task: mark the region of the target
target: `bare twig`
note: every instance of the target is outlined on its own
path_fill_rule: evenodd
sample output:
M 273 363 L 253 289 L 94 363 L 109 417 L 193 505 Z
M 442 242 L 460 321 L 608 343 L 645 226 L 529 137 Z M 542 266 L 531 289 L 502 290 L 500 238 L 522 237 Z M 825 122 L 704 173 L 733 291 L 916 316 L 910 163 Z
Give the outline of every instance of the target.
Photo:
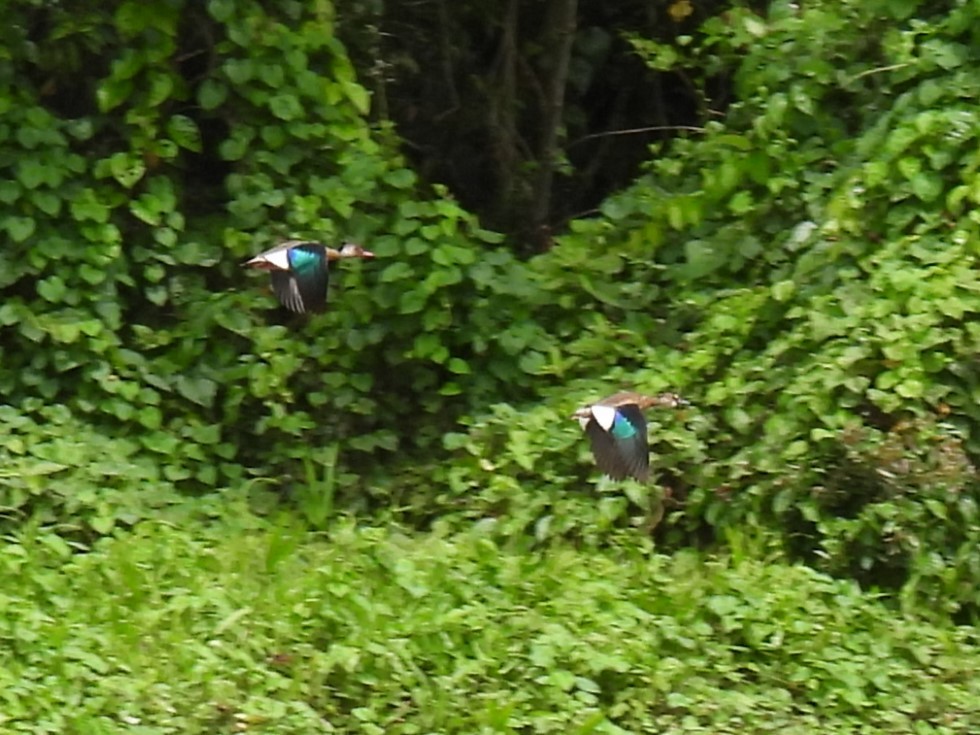
M 901 69 L 910 66 L 911 62 L 902 62 L 904 63 L 899 63 L 867 70 L 856 75 L 847 80 L 848 83 L 856 81 L 864 77 L 880 73 L 884 73 Z
M 628 129 L 615 130 L 589 134 L 581 137 L 570 143 L 565 147 L 569 149 L 579 144 L 591 139 L 622 135 L 636 134 L 648 132 L 677 131 L 683 131 L 699 133 L 704 133 L 705 129 L 701 127 L 681 125 L 672 126 L 669 125 L 665 126 L 652 126 Z

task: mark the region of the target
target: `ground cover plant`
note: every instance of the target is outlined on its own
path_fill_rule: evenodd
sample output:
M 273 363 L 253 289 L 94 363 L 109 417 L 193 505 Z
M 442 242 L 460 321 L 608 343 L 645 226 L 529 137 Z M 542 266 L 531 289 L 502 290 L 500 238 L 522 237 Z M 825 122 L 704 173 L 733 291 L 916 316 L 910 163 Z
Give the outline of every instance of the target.
M 684 553 L 669 557 L 638 547 L 631 536 L 606 549 L 555 546 L 508 551 L 481 534 L 419 538 L 342 521 L 320 535 L 241 514 L 226 514 L 221 525 L 187 520 L 180 524 L 148 522 L 78 553 L 50 532 L 28 530 L 6 540 L 0 555 L 3 590 L 0 730 L 12 733 L 305 733 L 322 732 L 719 733 L 808 732 L 971 733 L 980 725 L 976 633 L 893 611 L 851 582 L 834 580 L 804 567 Z

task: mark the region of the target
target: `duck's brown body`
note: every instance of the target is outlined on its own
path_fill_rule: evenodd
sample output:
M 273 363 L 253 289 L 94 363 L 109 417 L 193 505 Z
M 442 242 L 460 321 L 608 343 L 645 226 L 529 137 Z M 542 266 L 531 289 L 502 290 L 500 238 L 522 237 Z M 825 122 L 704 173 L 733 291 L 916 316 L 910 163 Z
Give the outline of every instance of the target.
M 687 401 L 675 393 L 667 392 L 652 396 L 630 391 L 621 391 L 598 401 L 595 405 L 601 405 L 615 407 L 630 405 L 635 405 L 642 410 L 654 406 L 659 407 L 674 408 L 689 405 Z

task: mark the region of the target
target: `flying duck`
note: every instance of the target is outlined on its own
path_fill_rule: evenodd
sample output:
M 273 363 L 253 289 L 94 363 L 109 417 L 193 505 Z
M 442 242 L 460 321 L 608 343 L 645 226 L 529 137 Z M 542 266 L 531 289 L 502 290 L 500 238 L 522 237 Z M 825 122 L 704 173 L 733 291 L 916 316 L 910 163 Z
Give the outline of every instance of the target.
M 615 481 L 629 477 L 645 482 L 649 477 L 649 452 L 647 438 L 647 425 L 642 410 L 652 406 L 674 408 L 689 405 L 688 401 L 673 393 L 662 393 L 653 397 L 625 390 L 579 409 L 573 414 L 589 437 L 594 458 L 599 469 Z
M 296 313 L 321 312 L 326 308 L 329 262 L 344 258 L 373 258 L 375 254 L 354 243 L 345 243 L 339 251 L 314 241 L 288 240 L 245 261 L 244 266 L 269 271 L 274 292 L 281 303 L 288 309 Z

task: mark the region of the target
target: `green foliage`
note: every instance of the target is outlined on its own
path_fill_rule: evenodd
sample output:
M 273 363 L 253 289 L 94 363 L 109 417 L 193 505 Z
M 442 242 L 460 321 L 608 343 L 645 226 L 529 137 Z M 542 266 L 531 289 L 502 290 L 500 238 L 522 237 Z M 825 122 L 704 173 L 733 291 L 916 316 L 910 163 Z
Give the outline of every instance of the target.
M 10 244 L 0 255 L 3 349 L 0 390 L 31 426 L 43 424 L 42 406 L 62 405 L 108 439 L 140 444 L 144 456 L 157 458 L 164 478 L 189 490 L 233 486 L 253 476 L 278 478 L 287 491 L 328 472 L 345 498 L 360 497 L 379 455 L 391 457 L 432 448 L 458 415 L 494 397 L 527 396 L 533 378 L 525 367 L 552 340 L 529 316 L 536 292 L 518 262 L 443 191 L 418 199 L 416 178 L 396 152 L 390 130 L 371 130 L 364 118 L 369 99 L 335 37 L 330 3 L 287 3 L 267 12 L 256 3 L 220 1 L 198 4 L 161 0 L 69 11 L 60 4 L 15 3 L 2 40 L 9 51 L 0 61 L 0 169 L 8 175 L 0 190 Z M 238 266 L 244 258 L 284 235 L 363 240 L 380 256 L 373 266 L 337 268 L 328 315 L 279 323 L 265 280 L 250 279 Z M 340 463 L 326 464 L 319 446 L 339 446 Z M 45 494 L 34 493 L 30 504 L 47 512 Z
M 789 549 L 820 558 L 831 570 L 852 572 L 869 585 L 896 586 L 912 578 L 915 594 L 977 609 L 971 584 L 977 567 L 974 512 L 977 494 L 972 462 L 980 448 L 971 363 L 978 339 L 970 317 L 980 308 L 975 251 L 976 218 L 955 200 L 976 178 L 976 81 L 962 69 L 969 10 L 895 27 L 885 5 L 853 4 L 838 12 L 818 7 L 799 15 L 742 18 L 727 37 L 738 42 L 742 27 L 762 37 L 736 75 L 745 90 L 763 90 L 745 99 L 728 124 L 685 150 L 703 156 L 680 169 L 665 161 L 655 173 L 660 185 L 701 201 L 700 216 L 687 221 L 668 212 L 658 231 L 673 227 L 707 245 L 685 243 L 678 276 L 702 293 L 713 282 L 730 288 L 702 300 L 699 322 L 687 339 L 699 347 L 678 361 L 706 385 L 696 402 L 715 414 L 717 435 L 707 440 L 708 470 L 693 474 L 686 523 L 700 516 L 720 529 L 744 523 L 781 526 Z M 884 42 L 843 53 L 840 34 L 802 34 L 799 28 L 882 28 Z M 754 56 L 778 49 L 790 66 L 764 65 Z M 664 257 L 682 253 L 666 239 Z M 731 289 L 733 276 L 755 285 Z M 738 146 L 726 154 L 738 125 Z
M 88 426 L 74 418 L 64 405 L 37 406 L 38 423 L 24 413 L 0 406 L 0 420 L 4 427 L 3 443 L 0 447 L 0 503 L 4 517 L 20 525 L 30 516 L 34 522 L 60 526 L 62 532 L 71 531 L 83 536 L 109 533 L 117 523 L 132 524 L 145 518 L 156 517 L 160 510 L 181 500 L 172 480 L 184 472 L 183 457 L 145 453 L 137 439 L 113 438 L 93 434 Z
M 561 394 L 542 384 L 543 406 L 496 409 L 476 419 L 470 440 L 452 439 L 475 459 L 449 469 L 446 480 L 460 496 L 479 494 L 464 506 L 510 535 L 548 522 L 548 531 L 602 533 L 612 497 L 575 497 L 587 453 L 566 418 L 573 406 L 629 385 L 648 391 L 674 387 L 695 404 L 679 422 L 664 418 L 652 430 L 667 514 L 656 535 L 672 547 L 749 533 L 761 549 L 772 548 L 880 588 L 900 589 L 908 602 L 941 599 L 946 610 L 977 612 L 975 508 L 979 497 L 974 468 L 980 449 L 977 410 L 978 231 L 976 78 L 967 71 L 975 59 L 976 8 L 935 15 L 909 7 L 898 19 L 891 3 L 836 3 L 793 10 L 777 3 L 767 18 L 741 10 L 704 24 L 699 45 L 676 49 L 674 61 L 732 74 L 741 98 L 722 122 L 706 122 L 702 135 L 675 143 L 634 187 L 609 199 L 596 219 L 578 221 L 554 249 L 528 264 L 553 299 L 534 312 L 562 342 L 537 370 L 563 381 Z M 614 525 L 635 514 L 637 502 L 620 497 Z M 661 46 L 635 43 L 653 64 L 666 63 Z
M 672 559 L 637 551 L 631 543 L 604 551 L 556 546 L 543 553 L 512 553 L 479 535 L 413 538 L 340 524 L 324 540 L 238 514 L 217 525 L 142 523 L 129 534 L 104 538 L 85 554 L 73 555 L 60 536 L 28 528 L 0 549 L 4 589 L 1 728 L 9 733 L 105 732 L 208 733 L 244 730 L 273 733 L 346 732 L 641 732 L 812 732 L 971 733 L 980 721 L 975 635 L 969 628 L 939 627 L 918 616 L 898 616 L 848 582 L 836 581 L 802 567 L 705 560 L 689 552 Z
M 659 151 L 635 185 L 604 202 L 597 217 L 574 221 L 548 252 L 521 263 L 444 190 L 423 188 L 398 152 L 393 130 L 364 121 L 370 101 L 337 39 L 330 3 L 133 2 L 69 13 L 60 3 L 15 2 L 0 37 L 0 196 L 8 245 L 0 254 L 0 391 L 14 410 L 3 412 L 4 501 L 11 513 L 101 530 L 143 518 L 175 493 L 249 485 L 263 504 L 289 497 L 316 528 L 343 512 L 387 510 L 413 527 L 479 523 L 501 544 L 568 537 L 597 543 L 631 523 L 651 528 L 667 548 L 724 540 L 782 553 L 902 594 L 909 606 L 942 596 L 945 610 L 976 613 L 978 404 L 977 148 L 976 7 L 937 8 L 912 2 L 774 4 L 767 17 L 736 8 L 669 46 L 634 38 L 633 46 L 654 68 L 696 69 L 695 87 L 729 77 L 739 99 L 721 119 L 706 110 L 703 131 Z M 593 485 L 586 443 L 569 417 L 575 406 L 624 387 L 678 390 L 696 405 L 682 413 L 651 416 L 659 487 Z M 328 313 L 308 320 L 285 316 L 238 263 L 283 235 L 362 240 L 380 256 L 372 263 L 338 267 Z M 124 470 L 147 484 L 146 499 L 129 500 L 117 479 Z M 105 455 L 126 465 L 110 472 Z
M 823 481 L 812 489 L 812 499 L 801 504 L 800 513 L 817 523 L 822 549 L 821 565 L 828 570 L 860 579 L 895 585 L 906 583 L 901 593 L 909 606 L 930 598 L 934 607 L 953 613 L 965 604 L 974 612 L 980 604 L 975 588 L 978 542 L 977 479 L 973 464 L 965 454 L 961 442 L 930 425 L 908 421 L 882 436 L 871 430 L 857 430 L 847 433 L 840 458 L 825 468 Z

